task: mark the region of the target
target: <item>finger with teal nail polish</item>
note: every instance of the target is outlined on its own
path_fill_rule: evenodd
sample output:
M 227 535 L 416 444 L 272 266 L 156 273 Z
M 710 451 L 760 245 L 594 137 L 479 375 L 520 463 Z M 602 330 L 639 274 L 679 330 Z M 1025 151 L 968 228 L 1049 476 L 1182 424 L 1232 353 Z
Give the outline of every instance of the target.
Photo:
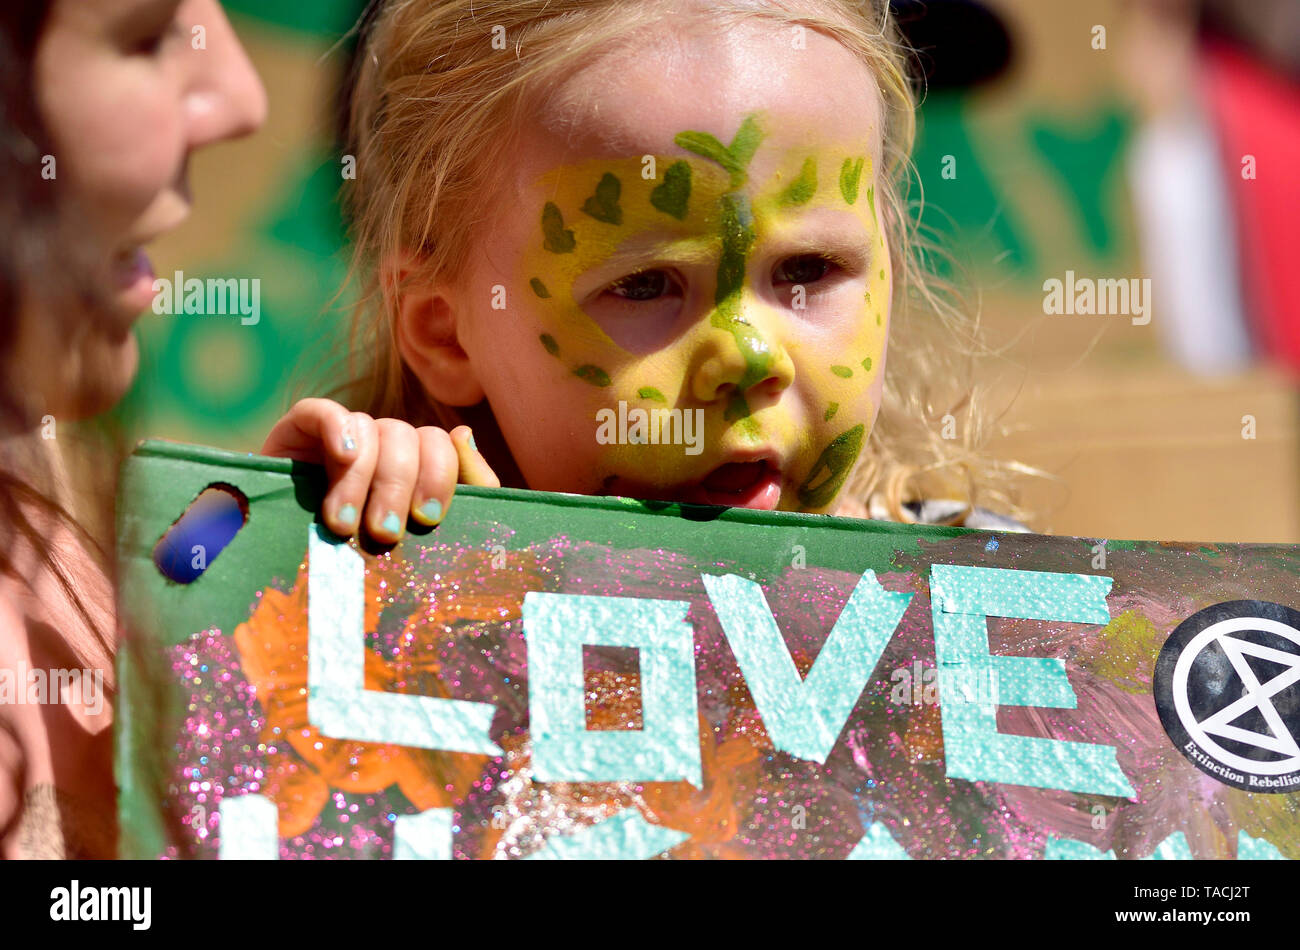
M 355 506 L 349 503 L 344 505 L 339 508 L 336 514 L 336 519 L 340 527 L 344 529 L 344 534 L 349 534 L 355 530 L 358 518 L 358 512 Z
M 414 513 L 419 521 L 429 526 L 437 525 L 443 517 L 443 505 L 438 499 L 433 498 L 416 508 Z

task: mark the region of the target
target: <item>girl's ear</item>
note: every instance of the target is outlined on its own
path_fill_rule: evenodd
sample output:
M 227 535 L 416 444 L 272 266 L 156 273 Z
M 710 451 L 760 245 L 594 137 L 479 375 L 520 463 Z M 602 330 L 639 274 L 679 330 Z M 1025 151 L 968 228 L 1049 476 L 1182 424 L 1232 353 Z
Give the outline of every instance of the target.
M 393 279 L 385 289 L 391 296 L 396 312 L 395 337 L 400 357 L 416 376 L 429 396 L 444 405 L 460 407 L 476 405 L 486 397 L 466 351 L 459 342 L 458 319 L 464 319 L 464 300 L 448 288 L 407 279 L 408 269 L 401 268 L 393 272 Z

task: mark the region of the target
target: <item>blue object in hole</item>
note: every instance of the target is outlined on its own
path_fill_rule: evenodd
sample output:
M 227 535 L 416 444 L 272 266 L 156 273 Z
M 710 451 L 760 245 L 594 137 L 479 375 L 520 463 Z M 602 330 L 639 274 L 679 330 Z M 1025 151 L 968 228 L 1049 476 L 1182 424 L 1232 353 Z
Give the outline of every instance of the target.
M 188 584 L 199 578 L 231 541 L 247 521 L 248 502 L 244 494 L 232 485 L 214 483 L 203 490 L 176 522 L 165 533 L 154 548 L 153 559 L 160 572 L 169 579 L 182 584 Z

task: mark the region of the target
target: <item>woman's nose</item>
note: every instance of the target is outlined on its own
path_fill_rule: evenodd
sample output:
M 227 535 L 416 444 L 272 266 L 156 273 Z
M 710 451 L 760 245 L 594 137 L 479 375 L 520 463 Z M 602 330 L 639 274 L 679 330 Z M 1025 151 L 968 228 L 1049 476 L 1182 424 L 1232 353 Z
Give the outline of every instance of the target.
M 194 149 L 254 132 L 265 122 L 267 111 L 267 99 L 265 89 L 217 0 L 202 0 L 195 4 L 195 24 L 204 28 L 204 48 L 193 48 L 189 51 L 191 72 L 184 103 L 190 130 L 190 147 Z
M 729 399 L 728 416 L 748 414 L 753 399 L 772 400 L 791 384 L 795 375 L 793 363 L 784 345 L 780 343 L 775 327 L 759 319 L 755 307 L 740 308 L 732 315 L 714 314 L 706 343 L 707 350 L 694 373 L 691 383 L 692 394 L 698 402 L 709 403 Z

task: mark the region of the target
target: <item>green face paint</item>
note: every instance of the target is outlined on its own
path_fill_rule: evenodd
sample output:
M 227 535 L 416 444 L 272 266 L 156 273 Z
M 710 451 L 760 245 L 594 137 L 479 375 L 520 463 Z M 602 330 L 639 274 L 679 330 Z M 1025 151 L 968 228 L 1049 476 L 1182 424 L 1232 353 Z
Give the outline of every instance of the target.
M 573 374 L 579 378 L 599 387 L 606 387 L 610 385 L 611 379 L 607 372 L 599 367 L 590 364 L 586 364 L 574 369 Z
M 693 152 L 718 163 L 729 173 L 731 189 L 737 189 L 743 186 L 747 178 L 747 167 L 763 136 L 755 115 L 751 114 L 746 116 L 729 146 L 723 146 L 717 138 L 708 133 L 696 131 L 685 131 L 674 136 L 674 142 L 682 148 Z
M 576 244 L 573 231 L 565 228 L 561 211 L 555 203 L 547 201 L 544 206 L 542 214 L 541 223 L 544 239 L 543 245 L 545 249 L 554 253 L 568 253 L 574 251 Z
M 788 204 L 803 204 L 810 200 L 817 190 L 816 160 L 810 156 L 804 162 L 800 174 L 781 195 L 781 202 Z
M 865 434 L 865 426 L 860 423 L 832 440 L 821 453 L 808 476 L 798 490 L 799 502 L 806 508 L 817 509 L 827 507 L 836 496 L 857 461 Z
M 720 305 L 741 292 L 745 276 L 747 256 L 756 238 L 749 198 L 741 194 L 728 194 L 722 197 L 722 247 L 717 276 L 715 295 L 715 304 Z
M 705 410 L 725 418 L 728 442 L 788 445 L 806 476 L 801 487 L 789 489 L 783 506 L 808 511 L 829 509 L 859 458 L 874 412 L 871 384 L 889 287 L 870 275 L 856 306 L 849 295 L 843 305 L 855 315 L 835 328 L 833 337 L 789 354 L 806 385 L 760 410 L 747 399 L 787 356 L 764 331 L 778 315 L 749 309 L 759 302 L 749 265 L 770 236 L 796 229 L 810 209 L 843 217 L 846 210 L 875 241 L 880 229 L 873 217 L 872 161 L 860 144 L 809 147 L 802 140 L 772 155 L 761 183 L 755 175 L 759 149 L 768 147 L 760 114 L 744 116 L 729 145 L 703 131 L 685 130 L 672 139 L 691 156 L 657 156 L 659 177 L 645 179 L 643 156 L 591 160 L 554 169 L 536 180 L 536 207 L 541 209 L 543 240 L 531 239 L 515 279 L 532 287 L 531 307 L 544 314 L 535 332 L 552 357 L 555 381 L 577 378 L 587 385 L 567 387 L 562 399 L 585 412 L 611 401 L 665 407 L 668 393 L 692 401 L 703 355 L 721 350 L 730 368 L 725 397 Z M 606 286 L 596 287 L 595 268 L 602 268 L 600 283 L 637 270 L 642 257 L 652 269 L 677 259 L 715 271 L 715 301 L 702 307 L 709 316 L 678 336 L 635 335 L 626 326 L 638 307 L 605 296 Z M 607 470 L 641 471 L 666 483 L 699 476 L 691 460 L 631 444 L 600 450 L 600 465 Z M 669 309 L 665 304 L 645 308 L 657 327 Z M 859 365 L 829 362 L 856 357 Z
M 621 191 L 621 184 L 614 174 L 605 173 L 598 183 L 594 194 L 586 199 L 581 210 L 596 220 L 617 226 L 622 224 L 623 214 L 619 202 Z
M 840 189 L 846 203 L 851 205 L 855 203 L 857 198 L 861 175 L 864 164 L 864 158 L 860 157 L 855 160 L 846 157 L 842 165 L 840 175 Z
M 873 220 L 876 218 L 876 212 L 874 202 L 874 186 L 868 186 L 866 193 L 866 197 L 870 213 Z
M 691 188 L 691 167 L 686 161 L 676 161 L 665 170 L 663 182 L 653 189 L 650 196 L 650 201 L 653 207 L 679 220 L 684 220 L 687 214 Z
M 756 238 L 749 198 L 742 194 L 730 193 L 722 197 L 722 251 L 717 272 L 716 305 L 711 321 L 712 325 L 731 333 L 745 363 L 746 370 L 736 384 L 736 393 L 723 416 L 729 420 L 749 416 L 749 409 L 743 393 L 766 376 L 771 364 L 770 344 L 742 317 L 739 311 L 748 254 Z
M 739 418 L 734 424 L 736 431 L 745 438 L 752 441 L 758 440 L 762 434 L 762 430 L 755 419 L 752 415 Z
M 750 413 L 744 392 L 767 376 L 772 360 L 770 345 L 740 314 L 740 304 L 748 254 L 756 238 L 749 196 L 735 192 L 746 183 L 748 165 L 764 136 L 754 114 L 748 114 L 743 120 L 731 144 L 726 146 L 709 133 L 688 130 L 673 137 L 676 144 L 718 163 L 728 172 L 732 192 L 722 196 L 722 247 L 717 274 L 714 311 L 711 324 L 732 334 L 746 367 L 723 417 L 730 421 L 748 417 Z
M 720 219 L 716 201 L 726 190 L 728 175 L 695 160 L 661 159 L 667 177 L 663 182 L 647 181 L 639 177 L 640 158 L 611 163 L 598 159 L 577 168 L 556 169 L 543 187 L 546 198 L 539 199 L 541 239 L 532 244 L 521 267 L 523 281 L 556 321 L 584 320 L 580 304 L 573 297 L 573 283 L 576 277 L 617 249 L 627 239 L 624 230 L 641 233 L 653 228 L 679 237 L 692 233 L 682 225 L 697 217 L 716 235 Z M 602 334 L 585 333 L 577 341 L 561 334 L 565 324 L 553 323 L 539 328 L 539 338 L 549 354 L 560 360 L 558 372 L 601 389 L 618 386 L 619 369 L 606 363 L 606 353 L 601 353 Z M 635 398 L 635 385 L 622 398 Z M 690 209 L 692 202 L 702 207 Z

